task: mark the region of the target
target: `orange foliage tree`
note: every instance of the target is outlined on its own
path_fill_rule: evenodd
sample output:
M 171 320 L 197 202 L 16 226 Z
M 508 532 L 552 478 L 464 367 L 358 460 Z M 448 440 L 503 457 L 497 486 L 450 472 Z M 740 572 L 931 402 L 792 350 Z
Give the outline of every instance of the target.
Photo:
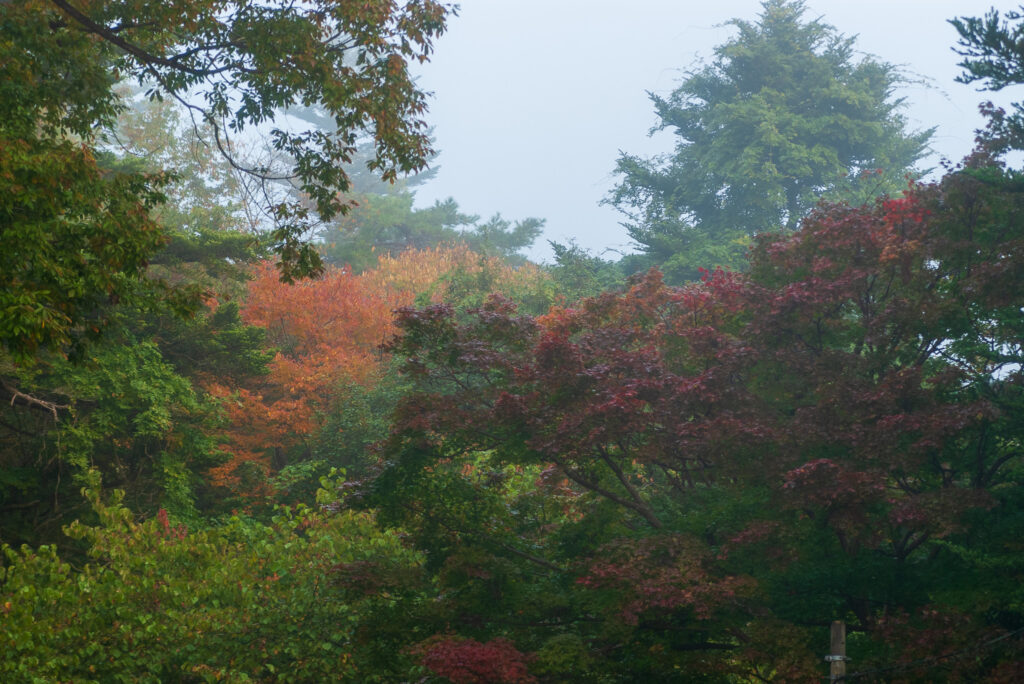
M 227 462 L 211 470 L 211 482 L 249 500 L 273 494 L 270 474 L 289 464 L 311 460 L 311 438 L 322 427 L 325 415 L 345 399 L 344 393 L 353 385 L 369 387 L 380 379 L 386 359 L 379 346 L 394 334 L 393 311 L 413 304 L 419 296 L 437 302 L 452 294 L 472 304 L 472 290 L 499 290 L 508 295 L 543 291 L 547 276 L 533 264 L 514 269 L 497 258 L 478 255 L 464 245 L 449 245 L 380 256 L 376 268 L 355 276 L 348 268 L 328 268 L 320 278 L 289 284 L 282 283 L 273 262 L 263 262 L 255 268 L 242 313 L 245 323 L 266 328 L 268 345 L 277 350 L 267 375 L 248 379 L 242 386 L 232 386 L 223 381 L 212 381 L 207 389 L 224 400 L 227 421 L 225 450 L 231 455 Z

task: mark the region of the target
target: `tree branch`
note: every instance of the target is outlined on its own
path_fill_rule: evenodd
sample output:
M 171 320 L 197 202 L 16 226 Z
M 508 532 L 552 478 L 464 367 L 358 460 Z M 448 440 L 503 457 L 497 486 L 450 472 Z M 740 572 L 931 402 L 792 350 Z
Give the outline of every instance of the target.
M 18 399 L 22 400 L 31 407 L 34 407 L 51 413 L 55 421 L 58 420 L 58 410 L 64 409 L 68 409 L 69 405 L 59 404 L 34 397 L 22 392 L 5 381 L 0 381 L 4 389 L 8 391 L 11 395 L 10 405 L 13 407 Z
M 564 472 L 566 476 L 581 486 L 641 515 L 649 524 L 658 529 L 663 528 L 663 524 L 653 513 L 650 509 L 620 496 L 585 477 L 567 465 L 564 461 L 552 456 L 547 456 Z
M 205 78 L 235 68 L 245 71 L 240 65 L 229 65 L 213 70 L 200 70 L 188 67 L 182 64 L 175 58 L 167 58 L 156 55 L 124 39 L 115 31 L 94 21 L 87 15 L 64 0 L 50 0 L 56 7 L 88 31 L 100 37 L 123 50 L 137 59 L 144 64 L 149 65 L 157 64 L 198 77 Z

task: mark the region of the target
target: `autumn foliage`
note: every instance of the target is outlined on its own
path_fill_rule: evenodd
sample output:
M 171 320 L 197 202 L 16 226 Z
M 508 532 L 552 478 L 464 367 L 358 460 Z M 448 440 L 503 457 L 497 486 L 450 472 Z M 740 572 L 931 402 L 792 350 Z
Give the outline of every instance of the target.
M 530 674 L 527 667 L 527 658 L 508 641 L 500 638 L 484 643 L 469 639 L 439 636 L 417 645 L 414 650 L 419 653 L 421 662 L 433 673 L 455 684 L 533 684 L 538 680 Z
M 603 672 L 623 667 L 656 679 L 684 667 L 765 678 L 764 654 L 788 651 L 786 682 L 816 677 L 814 625 L 841 618 L 851 624 L 862 664 L 898 657 L 915 664 L 923 652 L 970 650 L 1020 626 L 1022 568 L 996 538 L 1019 525 L 1021 379 L 1024 240 L 1015 203 L 991 168 L 967 167 L 938 184 L 912 187 L 905 197 L 860 207 L 821 205 L 796 234 L 759 238 L 747 276 L 718 270 L 683 288 L 665 286 L 656 270 L 636 279 L 625 294 L 607 294 L 535 319 L 497 295 L 466 319 L 444 304 L 399 311 L 400 334 L 390 343 L 418 388 L 401 405 L 387 452 L 394 465 L 377 479 L 375 503 L 421 534 L 431 553 L 464 555 L 468 543 L 495 559 L 518 559 L 574 582 L 560 600 L 582 606 L 600 624 L 620 624 L 614 632 L 580 623 L 574 629 L 607 659 Z M 540 515 L 527 489 L 518 489 L 505 510 L 489 508 L 479 469 L 498 475 L 507 467 L 534 468 L 573 491 L 561 516 Z M 975 662 L 951 657 L 942 667 L 971 679 L 1011 661 L 1020 636 Z M 500 610 L 476 605 L 477 619 L 501 625 Z M 477 509 L 454 505 L 457 491 L 472 492 Z M 404 513 L 386 503 L 401 491 Z
M 991 108 L 976 152 L 937 181 L 863 203 L 872 180 L 889 182 L 903 165 L 862 173 L 842 203 L 812 200 L 838 168 L 799 190 L 794 176 L 772 221 L 788 232 L 755 236 L 757 203 L 783 197 L 758 181 L 748 187 L 749 202 L 664 175 L 655 198 L 638 183 L 615 194 L 651 219 L 632 233 L 665 268 L 627 277 L 638 257 L 610 263 L 575 246 L 552 244 L 556 266 L 524 265 L 518 250 L 538 236 L 543 222 L 465 217 L 452 199 L 421 210 L 401 183 L 344 214 L 339 203 L 355 197 L 346 163 L 365 152 L 365 167 L 391 181 L 430 158 L 421 94 L 409 80 L 408 61 L 426 58 L 450 8 L 434 2 L 159 4 L 85 3 L 0 2 L 0 64 L 14 67 L 0 109 L 0 222 L 15 239 L 0 259 L 11 273 L 0 301 L 0 679 L 7 681 L 311 681 L 546 684 L 601 682 L 818 682 L 823 678 L 830 622 L 846 623 L 850 681 L 1018 683 L 1024 672 L 1024 173 L 1006 168 L 999 155 L 1023 145 L 1024 118 Z M 304 104 L 302 119 L 324 129 L 272 133 L 272 145 L 299 176 L 286 202 L 257 212 L 243 192 L 271 168 L 207 167 L 162 107 L 137 112 L 142 127 L 122 130 L 143 155 L 108 149 L 98 136 L 118 113 L 113 76 L 144 72 L 158 79 L 152 96 L 192 93 L 206 127 L 195 135 L 231 147 L 223 132 L 265 123 L 280 106 Z M 985 20 L 957 20 L 967 81 L 1020 82 L 1021 47 L 994 10 Z M 314 205 L 329 222 L 316 246 L 299 240 Z M 768 0 L 764 12 L 796 22 L 805 8 L 799 0 Z M 685 204 L 688 192 L 703 203 L 731 202 L 735 221 Z M 927 133 L 904 138 L 903 161 L 917 158 Z M 846 61 L 851 43 L 839 37 L 821 58 Z M 707 266 L 734 261 L 750 247 L 742 273 Z M 269 216 L 259 239 L 236 229 Z M 187 8 L 181 33 L 160 30 Z M 742 39 L 724 47 L 738 59 L 750 52 Z M 635 172 L 660 165 L 622 158 Z M 832 34 L 814 21 L 808 37 Z M 718 143 L 736 133 L 712 126 Z
M 395 333 L 394 310 L 411 305 L 419 295 L 438 302 L 449 292 L 452 283 L 486 275 L 489 282 L 500 283 L 502 288 L 528 288 L 543 280 L 543 275 L 534 265 L 515 269 L 494 258 L 481 257 L 460 244 L 381 255 L 376 268 L 356 275 L 346 268 L 328 268 L 321 277 L 289 284 L 282 283 L 275 265 L 267 261 L 255 267 L 242 312 L 244 322 L 268 330 L 267 344 L 277 352 L 265 377 L 253 378 L 241 387 L 212 381 L 210 391 L 226 400 L 229 461 L 211 472 L 212 482 L 249 497 L 271 493 L 266 475 L 293 459 L 309 459 L 308 441 L 321 427 L 324 415 L 345 398 L 343 388 L 353 385 L 368 386 L 379 380 L 388 358 L 380 346 Z

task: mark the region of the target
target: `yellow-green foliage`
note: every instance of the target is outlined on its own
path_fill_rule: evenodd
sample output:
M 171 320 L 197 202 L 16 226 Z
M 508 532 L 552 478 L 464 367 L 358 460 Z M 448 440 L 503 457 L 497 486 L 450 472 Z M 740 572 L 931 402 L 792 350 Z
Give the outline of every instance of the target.
M 236 516 L 219 528 L 192 532 L 160 515 L 138 524 L 116 495 L 108 504 L 89 494 L 103 524 L 92 528 L 76 523 L 66 528 L 69 535 L 88 542 L 90 559 L 81 569 L 62 562 L 52 547 L 5 549 L 6 567 L 0 570 L 0 682 L 334 681 L 374 681 L 382 675 L 362 667 L 354 635 L 363 617 L 393 608 L 396 598 L 385 592 L 357 592 L 337 580 L 339 567 L 369 565 L 417 576 L 420 558 L 403 547 L 395 534 L 381 532 L 369 514 L 344 512 L 327 515 L 305 508 L 281 512 L 269 526 Z

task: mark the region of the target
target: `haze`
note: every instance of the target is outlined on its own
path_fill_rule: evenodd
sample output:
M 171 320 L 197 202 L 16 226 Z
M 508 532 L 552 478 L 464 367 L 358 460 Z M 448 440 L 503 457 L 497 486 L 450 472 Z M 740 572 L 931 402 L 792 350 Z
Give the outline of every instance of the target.
M 421 85 L 434 93 L 429 119 L 435 130 L 440 171 L 435 179 L 418 190 L 417 204 L 423 206 L 452 195 L 464 210 L 486 216 L 500 211 L 506 218 L 546 218 L 546 232 L 529 256 L 541 260 L 551 258 L 547 240 L 574 241 L 611 259 L 631 248 L 616 209 L 598 204 L 615 182 L 611 173 L 620 150 L 649 156 L 672 150 L 671 133 L 647 134 L 656 121 L 647 91 L 668 95 L 687 69 L 712 56 L 714 47 L 733 35 L 734 28 L 721 25 L 732 18 L 756 19 L 761 7 L 757 0 L 720 0 L 714 3 L 656 0 L 611 1 L 607 0 L 462 0 L 459 16 L 451 19 L 431 61 L 422 68 Z M 809 0 L 807 18 L 820 16 L 846 35 L 858 35 L 857 50 L 899 65 L 914 82 L 896 94 L 909 102 L 905 113 L 913 130 L 937 126 L 927 166 L 936 167 L 941 157 L 958 160 L 971 149 L 974 130 L 983 124 L 976 105 L 987 98 L 1005 106 L 1022 96 L 1012 88 L 998 93 L 979 93 L 975 87 L 956 83 L 958 57 L 952 50 L 957 33 L 946 21 L 955 16 L 984 14 L 993 3 L 958 0 Z M 1017 2 L 994 3 L 1000 11 L 1017 8 Z

